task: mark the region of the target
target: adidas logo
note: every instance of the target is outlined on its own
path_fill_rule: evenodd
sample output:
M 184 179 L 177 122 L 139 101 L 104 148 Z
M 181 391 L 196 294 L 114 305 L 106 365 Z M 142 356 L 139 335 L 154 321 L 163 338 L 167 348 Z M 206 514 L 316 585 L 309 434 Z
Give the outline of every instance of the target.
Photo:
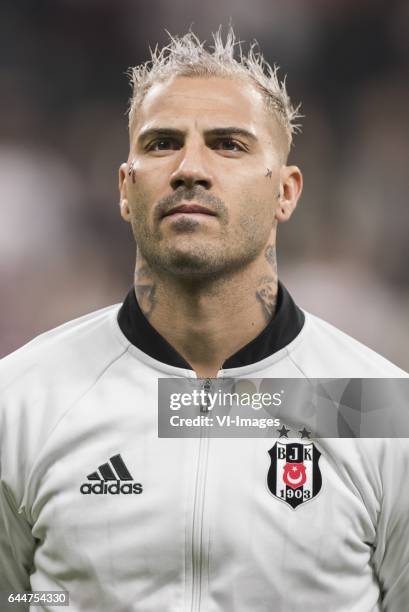
M 82 484 L 79 491 L 83 494 L 117 494 L 139 494 L 143 492 L 142 484 L 133 482 L 133 478 L 125 464 L 120 454 L 110 457 L 108 462 L 99 466 L 97 471 L 93 472 L 87 476 L 88 482 Z

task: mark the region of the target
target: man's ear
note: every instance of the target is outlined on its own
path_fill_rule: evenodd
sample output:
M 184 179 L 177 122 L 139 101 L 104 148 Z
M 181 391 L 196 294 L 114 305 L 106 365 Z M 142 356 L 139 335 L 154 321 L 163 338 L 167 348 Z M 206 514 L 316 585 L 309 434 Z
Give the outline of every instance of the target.
M 278 195 L 278 202 L 275 214 L 275 219 L 279 222 L 284 222 L 289 220 L 296 206 L 302 191 L 303 183 L 302 173 L 297 166 L 283 166 L 280 171 L 280 191 Z
M 120 200 L 119 204 L 120 208 L 120 213 L 123 219 L 128 222 L 130 221 L 130 212 L 128 204 L 127 183 L 127 179 L 128 165 L 125 161 L 119 168 L 119 181 L 118 185 L 120 196 Z

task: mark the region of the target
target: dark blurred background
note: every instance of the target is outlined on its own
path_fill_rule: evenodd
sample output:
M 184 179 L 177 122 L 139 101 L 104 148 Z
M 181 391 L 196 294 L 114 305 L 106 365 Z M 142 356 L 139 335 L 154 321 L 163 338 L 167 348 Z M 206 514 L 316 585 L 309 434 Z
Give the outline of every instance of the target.
M 7 354 L 37 334 L 76 316 L 122 300 L 133 280 L 134 247 L 129 228 L 118 215 L 117 168 L 127 157 L 127 108 L 130 90 L 124 73 L 129 66 L 148 60 L 148 47 L 167 42 L 166 30 L 181 35 L 191 27 L 204 39 L 220 25 L 231 21 L 242 41 L 258 40 L 268 61 L 280 64 L 293 102 L 302 101 L 303 133 L 297 137 L 290 159 L 304 170 L 305 190 L 292 222 L 279 229 L 279 274 L 300 305 L 325 318 L 409 371 L 409 209 L 408 202 L 409 2 L 365 0 L 229 0 L 194 3 L 183 0 L 2 0 L 0 7 L 2 106 L 1 112 L 0 171 L 1 216 L 0 221 L 0 355 Z

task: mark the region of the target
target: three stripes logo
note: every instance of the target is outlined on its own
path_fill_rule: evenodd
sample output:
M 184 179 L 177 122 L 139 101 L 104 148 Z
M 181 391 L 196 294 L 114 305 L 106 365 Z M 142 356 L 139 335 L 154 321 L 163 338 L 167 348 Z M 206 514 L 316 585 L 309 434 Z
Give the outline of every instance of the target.
M 120 454 L 110 457 L 109 461 L 99 466 L 98 469 L 87 476 L 88 482 L 82 484 L 79 491 L 83 494 L 94 494 L 105 495 L 110 494 L 114 495 L 125 494 L 138 494 L 142 493 L 143 488 L 141 483 L 135 483 L 131 474 L 125 464 Z

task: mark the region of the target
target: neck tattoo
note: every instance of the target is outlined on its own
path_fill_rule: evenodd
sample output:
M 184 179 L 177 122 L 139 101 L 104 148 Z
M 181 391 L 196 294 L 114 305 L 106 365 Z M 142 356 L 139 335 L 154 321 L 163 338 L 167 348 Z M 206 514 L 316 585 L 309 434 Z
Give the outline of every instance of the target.
M 135 270 L 135 282 L 134 280 L 135 293 L 139 306 L 147 319 L 149 319 L 156 304 L 156 285 L 154 282 L 148 265 L 143 262 L 137 262 Z
M 271 267 L 271 274 L 262 276 L 260 279 L 256 292 L 256 299 L 260 302 L 267 324 L 271 319 L 275 313 L 277 294 L 276 296 L 277 270 L 276 251 L 274 246 L 270 245 L 266 247 L 265 253 L 265 257 Z

